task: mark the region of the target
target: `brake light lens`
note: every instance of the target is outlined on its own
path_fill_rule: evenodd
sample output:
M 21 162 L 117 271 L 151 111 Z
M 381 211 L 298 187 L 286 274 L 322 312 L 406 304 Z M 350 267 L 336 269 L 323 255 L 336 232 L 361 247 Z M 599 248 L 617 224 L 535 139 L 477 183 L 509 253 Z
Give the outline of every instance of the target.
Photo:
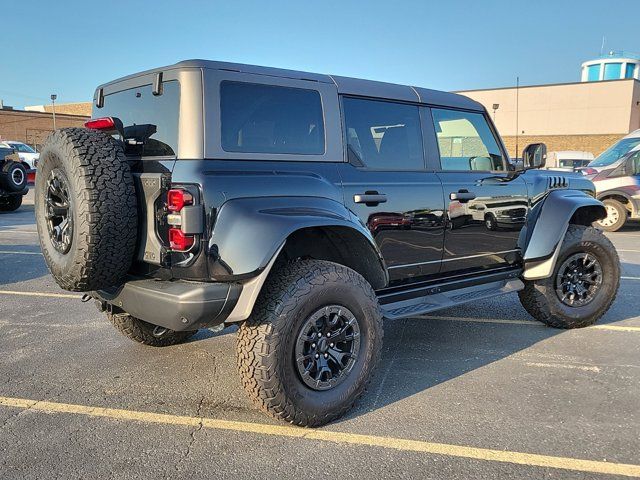
M 188 192 L 184 190 L 180 189 L 170 189 L 167 195 L 167 207 L 169 211 L 174 212 L 178 212 L 186 205 L 191 205 L 193 202 L 193 196 Z
M 185 235 L 179 228 L 169 228 L 169 241 L 171 249 L 177 251 L 185 251 L 189 249 L 194 243 L 194 237 Z
M 101 130 L 115 130 L 115 120 L 111 117 L 104 117 L 102 118 L 92 119 L 88 121 L 84 124 L 86 128 L 90 129 Z

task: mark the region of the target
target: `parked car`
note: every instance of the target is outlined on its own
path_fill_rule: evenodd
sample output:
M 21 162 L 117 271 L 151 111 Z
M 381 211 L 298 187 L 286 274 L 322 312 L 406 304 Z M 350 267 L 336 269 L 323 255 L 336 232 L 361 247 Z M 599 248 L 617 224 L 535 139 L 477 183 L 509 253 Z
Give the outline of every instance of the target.
M 23 165 L 15 149 L 0 146 L 0 212 L 7 212 L 16 210 L 21 206 L 23 197 L 28 192 L 27 183 L 27 170 Z
M 607 210 L 607 216 L 596 222 L 596 226 L 607 231 L 616 231 L 622 228 L 628 220 L 640 220 L 640 150 L 634 149 L 615 162 L 609 167 L 601 170 L 596 174 L 590 176 L 596 187 L 597 196 L 604 204 Z
M 589 163 L 595 158 L 591 152 L 579 151 L 555 151 L 549 153 L 547 159 L 546 168 L 550 170 L 573 172 L 577 171 L 589 165 Z
M 34 149 L 30 146 L 24 143 L 16 141 L 7 140 L 2 142 L 5 145 L 10 148 L 14 148 L 18 154 L 20 159 L 25 165 L 27 169 L 36 169 L 36 162 L 39 157 L 39 153 Z
M 559 328 L 585 327 L 597 321 L 609 308 L 618 289 L 620 268 L 615 248 L 591 223 L 607 216 L 588 177 L 545 171 L 546 147 L 537 143 L 524 148 L 522 169 L 514 166 L 484 106 L 464 96 L 421 88 L 341 77 L 228 63 L 192 60 L 122 78 L 97 87 L 92 118 L 84 128 L 61 129 L 52 134 L 41 151 L 35 193 L 35 212 L 43 256 L 56 282 L 66 290 L 86 292 L 122 334 L 145 345 L 166 346 L 185 341 L 199 329 L 238 323 L 237 360 L 243 386 L 256 405 L 276 417 L 298 425 L 318 426 L 344 415 L 364 392 L 382 352 L 382 320 L 409 317 L 517 291 L 524 308 L 542 323 Z M 469 212 L 468 203 L 477 198 L 499 215 L 496 224 Z M 495 229 L 501 218 L 510 228 Z
M 640 129 L 638 129 L 621 139 L 606 150 L 588 164 L 585 168 L 581 170 L 584 175 L 594 175 L 605 169 L 609 169 L 619 164 L 622 157 L 630 152 L 640 150 Z

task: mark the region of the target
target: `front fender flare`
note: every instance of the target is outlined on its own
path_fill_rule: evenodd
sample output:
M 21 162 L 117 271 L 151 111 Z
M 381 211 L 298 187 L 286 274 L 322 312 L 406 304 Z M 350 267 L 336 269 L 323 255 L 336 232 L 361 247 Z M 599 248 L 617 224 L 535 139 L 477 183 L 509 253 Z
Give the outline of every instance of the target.
M 589 225 L 594 221 L 606 217 L 606 209 L 600 201 L 579 190 L 554 190 L 549 193 L 542 202 L 533 207 L 527 219 L 526 227 L 520 232 L 519 247 L 523 253 L 524 268 L 523 277 L 528 280 L 540 279 L 549 277 L 553 272 L 557 258 L 569 224 L 573 222 L 578 224 Z
M 364 237 L 375 253 L 386 276 L 386 268 L 380 252 L 368 229 L 342 204 L 334 200 L 315 197 L 262 197 L 234 199 L 226 202 L 218 212 L 208 245 L 209 274 L 212 279 L 218 281 L 240 280 L 254 277 L 264 270 L 292 233 L 303 228 L 316 227 L 347 227 L 354 230 Z

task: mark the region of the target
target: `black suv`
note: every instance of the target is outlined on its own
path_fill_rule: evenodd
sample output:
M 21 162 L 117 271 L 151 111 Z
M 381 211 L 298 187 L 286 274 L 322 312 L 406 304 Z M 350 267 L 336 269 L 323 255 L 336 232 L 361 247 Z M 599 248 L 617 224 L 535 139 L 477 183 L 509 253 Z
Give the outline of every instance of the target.
M 318 426 L 344 414 L 364 391 L 382 350 L 382 318 L 402 318 L 517 291 L 525 309 L 538 320 L 560 329 L 592 325 L 611 306 L 619 285 L 620 263 L 612 244 L 590 224 L 606 215 L 603 205 L 594 198 L 594 185 L 582 176 L 535 170 L 545 164 L 546 147 L 538 143 L 524 149 L 524 168 L 515 168 L 483 106 L 463 96 L 420 88 L 357 79 L 211 61 L 192 60 L 130 76 L 97 87 L 94 114 L 86 129 L 72 128 L 53 132 L 41 153 L 36 184 L 36 212 L 41 248 L 51 272 L 61 288 L 86 292 L 123 334 L 145 345 L 166 346 L 185 341 L 199 329 L 238 323 L 237 360 L 244 387 L 257 405 L 277 417 L 299 425 Z

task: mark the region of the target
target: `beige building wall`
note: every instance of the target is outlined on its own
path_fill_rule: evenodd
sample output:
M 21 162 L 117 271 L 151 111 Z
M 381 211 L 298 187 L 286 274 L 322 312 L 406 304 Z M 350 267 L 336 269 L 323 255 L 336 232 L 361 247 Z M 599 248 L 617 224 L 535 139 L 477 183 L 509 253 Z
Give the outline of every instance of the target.
M 91 116 L 92 110 L 92 102 L 77 102 L 75 103 L 56 103 L 55 108 L 56 114 L 78 115 L 85 116 Z M 31 111 L 52 113 L 53 109 L 51 103 L 46 105 L 40 105 L 26 106 L 24 111 Z
M 636 80 L 624 80 L 531 86 L 520 87 L 518 94 L 519 111 L 518 120 L 518 157 L 525 145 L 534 141 L 546 142 L 550 151 L 565 150 L 583 150 L 598 155 L 612 143 L 631 131 L 640 128 L 640 82 Z M 494 120 L 498 130 L 503 137 L 511 155 L 515 157 L 516 129 L 516 88 L 502 88 L 498 89 L 464 91 L 458 92 L 483 104 Z M 494 118 L 493 104 L 499 104 Z

